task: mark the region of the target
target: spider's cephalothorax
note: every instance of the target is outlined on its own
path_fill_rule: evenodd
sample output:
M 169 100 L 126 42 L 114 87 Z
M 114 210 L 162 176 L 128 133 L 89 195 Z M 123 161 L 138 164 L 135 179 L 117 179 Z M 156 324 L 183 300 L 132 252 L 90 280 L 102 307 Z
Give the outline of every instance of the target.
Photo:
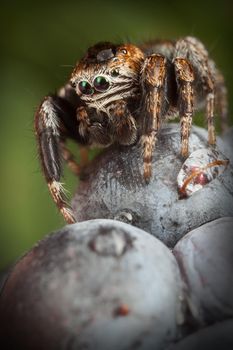
M 90 48 L 88 51 L 86 56 L 81 60 L 72 73 L 71 81 L 76 90 L 77 93 L 88 106 L 94 108 L 98 111 L 103 111 L 108 113 L 108 109 L 113 102 L 130 97 L 134 97 L 139 91 L 139 84 L 140 72 L 144 56 L 141 50 L 133 45 L 115 46 L 109 43 L 103 43 Z
M 63 158 L 76 174 L 80 174 L 80 166 L 76 163 L 72 154 L 66 147 L 65 142 L 69 137 L 84 146 L 93 145 L 106 146 L 116 143 L 123 145 L 130 145 L 140 140 L 142 151 L 144 177 L 147 183 L 151 176 L 151 168 L 152 156 L 158 133 L 163 121 L 179 115 L 181 126 L 181 156 L 188 156 L 188 142 L 194 110 L 200 107 L 205 103 L 206 115 L 208 126 L 208 141 L 210 145 L 215 145 L 215 133 L 213 119 L 216 105 L 221 116 L 222 126 L 226 126 L 227 105 L 226 100 L 226 91 L 223 78 L 213 61 L 209 59 L 208 54 L 202 43 L 193 37 L 186 37 L 175 42 L 169 41 L 159 41 L 147 43 L 138 47 L 131 44 L 116 45 L 111 43 L 100 43 L 90 48 L 74 69 L 69 82 L 55 95 L 46 96 L 37 111 L 35 119 L 35 126 L 42 166 L 50 191 L 54 200 L 67 222 L 71 223 L 75 221 L 72 211 L 67 205 L 65 195 L 61 184 L 62 166 Z
M 84 102 L 85 106 L 81 106 L 77 111 L 77 116 L 80 135 L 91 144 L 108 145 L 116 142 L 120 144 L 129 145 L 135 142 L 137 138 L 137 123 L 134 115 L 132 113 L 132 109 L 136 110 L 140 100 L 140 74 L 144 58 L 143 52 L 138 48 L 132 45 L 116 45 L 109 43 L 100 43 L 89 49 L 83 59 L 78 63 L 73 72 L 71 78 L 71 83 L 80 99 Z

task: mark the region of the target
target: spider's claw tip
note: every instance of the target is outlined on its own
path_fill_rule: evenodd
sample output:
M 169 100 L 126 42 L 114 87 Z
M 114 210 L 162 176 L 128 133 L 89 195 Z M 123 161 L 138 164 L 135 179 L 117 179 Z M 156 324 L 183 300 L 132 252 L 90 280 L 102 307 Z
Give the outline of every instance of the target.
M 144 179 L 147 185 L 150 183 L 151 175 L 151 169 L 149 169 L 149 171 L 144 170 Z

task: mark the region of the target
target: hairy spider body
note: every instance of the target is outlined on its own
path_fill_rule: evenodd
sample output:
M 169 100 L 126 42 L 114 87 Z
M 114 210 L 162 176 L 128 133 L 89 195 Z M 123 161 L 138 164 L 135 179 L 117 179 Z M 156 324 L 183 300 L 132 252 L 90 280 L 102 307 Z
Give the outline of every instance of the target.
M 73 156 L 66 146 L 66 141 L 69 137 L 84 146 L 95 145 L 103 147 L 116 143 L 122 145 L 131 145 L 140 140 L 144 167 L 144 177 L 147 183 L 150 179 L 152 156 L 158 133 L 164 121 L 179 115 L 181 127 L 181 155 L 186 158 L 188 154 L 188 143 L 194 110 L 201 108 L 205 104 L 206 116 L 208 127 L 208 141 L 210 145 L 214 145 L 216 141 L 213 120 L 216 106 L 218 108 L 223 129 L 227 123 L 227 113 L 226 90 L 222 76 L 211 59 L 202 43 L 194 37 L 186 37 L 175 42 L 169 41 L 161 41 L 151 42 L 139 47 L 131 44 L 117 45 L 110 43 L 100 43 L 88 49 L 87 53 L 77 64 L 73 71 L 69 82 L 55 95 L 46 96 L 36 112 L 35 121 L 35 127 L 42 167 L 51 194 L 56 204 L 67 222 L 71 223 L 75 221 L 74 216 L 66 201 L 66 197 L 61 182 L 63 158 L 76 174 L 80 174 L 80 165 L 76 163 Z

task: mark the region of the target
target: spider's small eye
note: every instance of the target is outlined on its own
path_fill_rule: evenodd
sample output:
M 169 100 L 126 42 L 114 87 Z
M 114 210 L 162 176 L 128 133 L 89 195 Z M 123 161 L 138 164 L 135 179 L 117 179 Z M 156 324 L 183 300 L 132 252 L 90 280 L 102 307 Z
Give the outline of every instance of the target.
M 70 80 L 70 84 L 74 89 L 76 87 L 76 83 L 71 81 Z
M 119 70 L 117 69 L 113 69 L 111 72 L 111 76 L 115 77 L 119 75 Z
M 81 93 L 87 95 L 93 94 L 94 90 L 93 92 L 93 89 L 90 84 L 86 81 L 81 81 L 78 86 Z
M 125 55 L 127 54 L 127 50 L 123 48 L 122 50 L 121 48 L 121 52 Z
M 109 88 L 109 84 L 110 85 L 108 81 L 105 77 L 101 76 L 97 76 L 94 80 L 94 86 L 97 91 L 105 91 Z

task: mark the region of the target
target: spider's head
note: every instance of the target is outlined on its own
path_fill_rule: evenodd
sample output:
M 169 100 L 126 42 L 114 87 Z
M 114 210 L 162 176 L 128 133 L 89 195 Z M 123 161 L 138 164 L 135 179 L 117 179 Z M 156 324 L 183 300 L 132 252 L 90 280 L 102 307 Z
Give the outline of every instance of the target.
M 78 95 L 90 106 L 95 107 L 100 109 L 110 103 L 117 100 L 129 97 L 133 97 L 138 88 L 140 71 L 144 56 L 143 52 L 135 46 L 130 44 L 122 45 L 116 45 L 106 42 L 104 43 L 99 43 L 94 46 L 89 48 L 86 54 L 76 66 L 72 73 L 70 81 L 75 88 Z

